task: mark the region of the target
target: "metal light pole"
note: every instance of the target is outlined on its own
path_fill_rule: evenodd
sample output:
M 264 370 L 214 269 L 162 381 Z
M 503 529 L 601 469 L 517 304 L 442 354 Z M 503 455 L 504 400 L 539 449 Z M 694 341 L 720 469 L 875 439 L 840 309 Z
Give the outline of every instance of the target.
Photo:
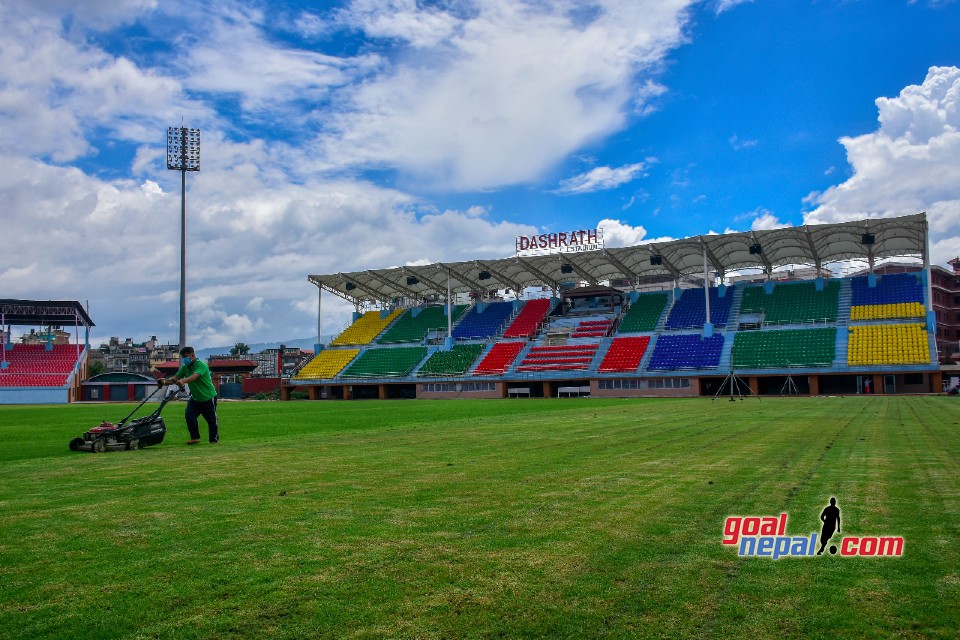
M 183 348 L 186 344 L 186 204 L 185 189 L 186 171 L 200 171 L 200 130 L 183 127 L 169 127 L 167 133 L 167 169 L 181 171 L 181 271 L 180 294 L 179 348 Z

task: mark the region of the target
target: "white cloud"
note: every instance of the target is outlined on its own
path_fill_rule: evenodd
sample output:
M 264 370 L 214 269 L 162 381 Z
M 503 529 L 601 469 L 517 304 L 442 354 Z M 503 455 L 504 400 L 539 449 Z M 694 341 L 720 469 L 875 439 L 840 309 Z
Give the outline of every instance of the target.
M 778 217 L 772 212 L 761 207 L 754 211 L 746 215 L 753 218 L 751 225 L 751 230 L 755 231 L 760 230 L 768 230 L 788 227 L 792 225 L 780 221 Z
M 408 2 L 393 2 L 385 13 L 373 16 L 366 1 L 352 4 L 354 22 L 375 36 L 394 38 L 399 45 L 409 43 L 408 56 L 398 56 L 389 68 L 362 83 L 343 89 L 333 104 L 340 109 L 326 120 L 327 131 L 317 138 L 321 167 L 363 166 L 395 168 L 434 187 L 450 189 L 488 188 L 533 181 L 578 149 L 623 127 L 631 110 L 642 111 L 646 100 L 663 89 L 645 82 L 669 50 L 683 42 L 688 0 L 601 0 L 586 17 L 570 3 L 520 3 L 498 0 L 473 4 L 457 14 Z
M 163 127 L 181 114 L 208 121 L 211 112 L 182 96 L 180 83 L 174 79 L 141 69 L 127 58 L 112 56 L 80 39 L 66 38 L 61 20 L 45 13 L 22 15 L 22 7 L 0 4 L 0 21 L 4 26 L 4 36 L 0 48 L 0 149 L 30 156 L 48 156 L 57 162 L 65 162 L 96 152 L 86 137 L 100 127 L 115 138 L 139 142 L 154 141 Z
M 848 180 L 808 199 L 817 207 L 805 215 L 805 222 L 811 224 L 848 221 L 868 217 L 882 217 L 904 215 L 926 211 L 930 224 L 933 261 L 942 262 L 953 257 L 960 242 L 960 69 L 953 67 L 931 67 L 922 84 L 907 86 L 894 98 L 880 97 L 876 102 L 879 112 L 879 127 L 875 132 L 855 137 L 844 137 L 839 141 L 845 146 L 853 174 Z
M 605 247 L 621 247 L 632 246 L 654 242 L 666 242 L 676 238 L 668 237 L 647 238 L 647 230 L 641 225 L 633 226 L 616 219 L 601 219 L 596 226 L 603 229 Z
M 644 175 L 644 171 L 651 160 L 649 158 L 647 163 L 636 163 L 614 168 L 607 166 L 596 167 L 585 173 L 563 180 L 557 193 L 569 195 L 587 193 L 615 188 L 633 180 L 639 175 Z
M 227 9 L 216 15 L 206 33 L 195 43 L 190 43 L 190 53 L 179 61 L 186 76 L 185 85 L 197 91 L 232 94 L 238 95 L 245 110 L 256 111 L 272 108 L 294 101 L 319 101 L 325 98 L 332 88 L 344 85 L 378 65 L 379 58 L 374 55 L 340 58 L 306 50 L 281 47 L 267 40 L 261 29 L 264 18 L 260 13 L 251 10 Z
M 355 0 L 344 16 L 345 21 L 359 28 L 372 37 L 381 38 L 393 38 L 405 41 L 417 48 L 427 48 L 436 46 L 446 41 L 457 32 L 460 21 L 451 14 L 434 7 L 421 6 L 414 0 Z
M 158 0 L 84 0 L 80 2 L 73 0 L 29 0 L 30 12 L 39 12 L 50 16 L 59 19 L 68 14 L 71 20 L 83 26 L 99 29 L 104 29 L 128 22 L 137 17 L 156 9 Z
M 720 14 L 733 8 L 741 4 L 751 2 L 754 0 L 716 0 L 715 13 Z
M 741 139 L 734 133 L 728 140 L 729 143 L 735 151 L 739 151 L 748 148 L 754 147 L 758 144 L 758 140 L 753 140 L 749 139 L 745 140 Z

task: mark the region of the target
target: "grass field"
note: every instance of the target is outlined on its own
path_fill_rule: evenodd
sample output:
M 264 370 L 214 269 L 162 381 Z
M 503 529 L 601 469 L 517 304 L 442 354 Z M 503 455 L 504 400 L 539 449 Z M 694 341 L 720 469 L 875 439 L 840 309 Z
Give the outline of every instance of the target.
M 221 403 L 222 444 L 186 447 L 181 404 L 167 407 L 167 442 L 138 452 L 69 453 L 68 440 L 101 420 L 123 417 L 123 406 L 0 407 L 0 638 L 604 638 L 681 637 L 821 638 L 956 637 L 960 626 L 960 400 L 944 397 L 723 400 L 575 400 Z M 832 495 L 842 510 L 843 535 L 903 535 L 903 558 L 744 559 L 720 543 L 725 516 L 789 514 L 788 534 L 819 532 L 819 515 Z

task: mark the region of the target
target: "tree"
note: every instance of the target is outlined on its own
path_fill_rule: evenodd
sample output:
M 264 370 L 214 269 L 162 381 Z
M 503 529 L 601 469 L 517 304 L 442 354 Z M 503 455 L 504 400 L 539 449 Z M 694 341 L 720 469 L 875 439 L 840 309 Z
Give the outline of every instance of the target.
M 240 355 L 245 355 L 249 353 L 250 349 L 249 345 L 241 342 L 237 342 L 230 350 L 230 354 L 235 356 Z
M 99 361 L 95 361 L 88 364 L 88 376 L 91 377 L 101 374 L 105 371 L 105 366 L 103 362 Z

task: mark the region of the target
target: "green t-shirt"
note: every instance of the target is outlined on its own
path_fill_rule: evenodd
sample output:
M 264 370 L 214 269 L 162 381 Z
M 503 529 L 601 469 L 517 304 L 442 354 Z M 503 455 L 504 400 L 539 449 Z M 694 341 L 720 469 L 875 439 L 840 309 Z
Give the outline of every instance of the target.
M 192 399 L 203 402 L 209 400 L 216 396 L 216 390 L 212 382 L 209 368 L 207 364 L 201 360 L 195 359 L 187 366 L 181 366 L 175 375 L 176 378 L 185 378 L 196 373 L 200 376 L 197 380 L 188 383 Z

